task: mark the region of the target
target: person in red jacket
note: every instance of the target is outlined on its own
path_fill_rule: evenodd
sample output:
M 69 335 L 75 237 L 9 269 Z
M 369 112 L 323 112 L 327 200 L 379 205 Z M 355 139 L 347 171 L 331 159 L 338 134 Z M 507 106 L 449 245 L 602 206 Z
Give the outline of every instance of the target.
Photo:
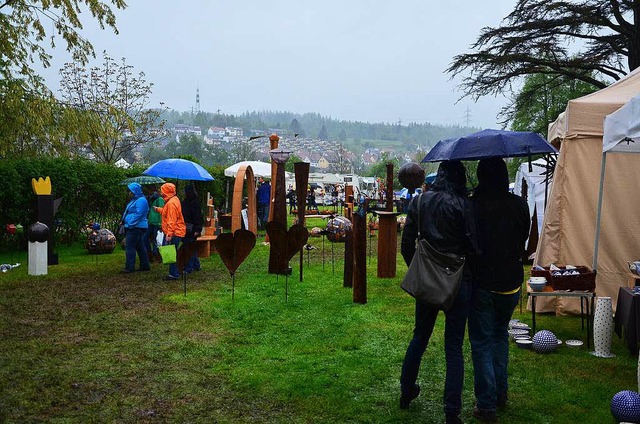
M 161 186 L 161 195 L 165 202 L 164 207 L 155 207 L 155 210 L 161 214 L 162 220 L 162 230 L 165 235 L 164 245 L 170 244 L 177 247 L 186 234 L 186 227 L 182 212 L 181 202 L 176 195 L 176 186 L 172 183 L 166 183 Z M 169 273 L 164 280 L 176 280 L 180 277 L 177 264 L 169 264 Z

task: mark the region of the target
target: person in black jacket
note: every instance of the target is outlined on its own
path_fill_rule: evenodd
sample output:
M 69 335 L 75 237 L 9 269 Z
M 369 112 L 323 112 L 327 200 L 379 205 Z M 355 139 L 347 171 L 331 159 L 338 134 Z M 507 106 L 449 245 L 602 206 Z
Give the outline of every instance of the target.
M 474 368 L 474 387 L 477 403 L 472 414 L 481 421 L 496 421 L 496 409 L 505 405 L 507 400 L 508 325 L 514 310 L 519 300 L 524 274 L 522 257 L 525 253 L 525 245 L 529 232 L 530 220 L 528 206 L 524 199 L 509 192 L 508 187 L 508 174 L 505 162 L 500 157 L 480 160 L 477 169 L 478 185 L 472 198 L 478 242 L 481 253 L 476 271 L 469 322 L 469 338 L 471 343 Z
M 186 227 L 186 234 L 183 240 L 183 243 L 195 243 L 196 239 L 201 235 L 203 224 L 203 216 L 199 198 L 194 186 L 190 184 L 185 187 L 185 198 L 182 202 L 182 211 Z M 183 271 L 187 273 L 200 270 L 201 266 L 197 251 L 191 256 Z
M 420 212 L 421 236 L 427 239 L 432 246 L 441 251 L 466 256 L 476 254 L 473 230 L 471 207 L 467 197 L 465 169 L 461 161 L 445 161 L 440 164 L 436 179 L 429 191 L 413 199 L 409 205 L 407 217 L 401 240 L 401 253 L 408 266 L 415 252 L 418 229 L 418 202 L 421 203 Z M 453 306 L 445 312 L 445 352 L 447 368 L 444 395 L 444 410 L 447 423 L 462 423 L 459 417 L 462 407 L 462 393 L 464 377 L 464 363 L 462 349 L 467 318 L 470 305 L 472 285 L 472 272 L 466 261 L 463 278 Z M 416 300 L 414 335 L 407 349 L 402 368 L 400 380 L 401 389 L 400 408 L 407 409 L 411 401 L 419 395 L 420 388 L 416 383 L 422 357 L 431 336 L 439 311 Z

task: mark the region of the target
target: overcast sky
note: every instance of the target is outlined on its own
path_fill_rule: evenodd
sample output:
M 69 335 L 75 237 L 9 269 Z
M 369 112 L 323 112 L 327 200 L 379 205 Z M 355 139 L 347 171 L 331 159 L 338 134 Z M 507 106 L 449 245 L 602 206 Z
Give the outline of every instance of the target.
M 99 58 L 103 49 L 116 59 L 123 57 L 138 71 L 145 72 L 147 80 L 155 85 L 151 106 L 156 106 L 161 101 L 174 110 L 186 111 L 195 106 L 196 87 L 200 89 L 200 110 L 230 114 L 263 110 L 318 113 L 342 120 L 374 122 L 414 122 L 465 126 L 468 107 L 471 126 L 497 128 L 496 115 L 506 102 L 504 98 L 485 97 L 476 103 L 467 98 L 455 104 L 461 94 L 456 87 L 459 82 L 444 73 L 454 55 L 465 52 L 484 26 L 496 26 L 512 10 L 517 0 L 465 0 L 456 2 L 441 0 L 327 0 L 319 1 L 297 0 L 193 0 L 180 2 L 161 0 L 130 0 L 128 9 L 117 12 L 119 35 L 97 29 L 95 25 L 87 24 L 84 33 L 94 46 Z M 58 70 L 70 57 L 57 52 L 52 68 L 44 74 L 51 88 L 55 90 L 59 81 Z M 87 14 L 82 21 L 89 22 Z

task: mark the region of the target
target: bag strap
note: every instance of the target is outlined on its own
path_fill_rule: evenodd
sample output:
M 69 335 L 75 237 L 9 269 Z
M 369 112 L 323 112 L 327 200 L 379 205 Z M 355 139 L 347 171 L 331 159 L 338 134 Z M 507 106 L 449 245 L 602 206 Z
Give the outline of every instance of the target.
M 417 223 L 418 223 L 417 234 L 417 240 L 420 241 L 421 237 L 421 220 L 421 197 L 423 193 L 421 192 L 417 198 L 418 204 L 417 212 L 418 216 Z

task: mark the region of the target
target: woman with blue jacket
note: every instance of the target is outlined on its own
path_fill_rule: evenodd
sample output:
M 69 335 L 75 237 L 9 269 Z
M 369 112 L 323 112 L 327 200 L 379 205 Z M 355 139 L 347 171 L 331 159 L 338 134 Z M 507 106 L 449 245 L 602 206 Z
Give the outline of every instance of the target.
M 122 217 L 122 222 L 124 226 L 126 235 L 125 254 L 126 259 L 124 273 L 130 273 L 135 271 L 136 251 L 140 261 L 140 271 L 149 271 L 150 267 L 149 260 L 144 240 L 144 236 L 148 227 L 148 221 L 147 217 L 149 209 L 148 202 L 143 193 L 141 185 L 137 183 L 128 183 L 130 201 L 127 205 Z

